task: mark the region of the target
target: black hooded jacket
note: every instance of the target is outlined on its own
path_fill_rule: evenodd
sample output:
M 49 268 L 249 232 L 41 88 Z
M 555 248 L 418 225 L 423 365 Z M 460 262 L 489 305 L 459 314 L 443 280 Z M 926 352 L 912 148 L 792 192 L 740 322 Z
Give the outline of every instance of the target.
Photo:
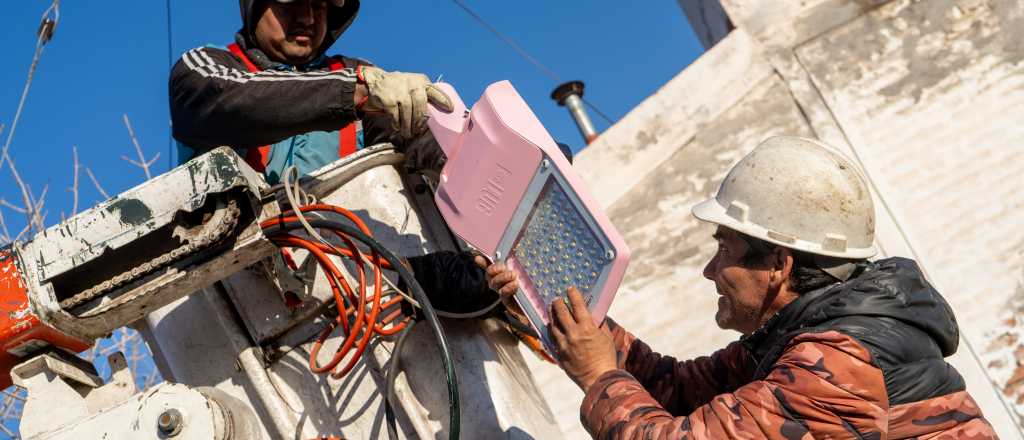
M 340 57 L 347 68 L 331 72 L 326 70 L 326 51 L 352 23 L 359 11 L 360 0 L 346 0 L 343 8 L 329 7 L 328 31 L 320 51 L 311 63 L 304 66 L 288 66 L 272 61 L 255 45 L 253 33 L 258 18 L 256 14 L 257 0 L 240 0 L 243 28 L 235 34 L 235 41 L 249 59 L 262 70 L 256 73 L 249 72 L 242 60 L 227 50 L 210 47 L 201 47 L 188 51 L 172 70 L 169 87 L 174 138 L 185 144 L 203 150 L 223 145 L 244 149 L 271 144 L 302 133 L 337 130 L 358 119 L 352 99 L 356 83 L 355 66 L 371 64 L 361 59 Z M 475 265 L 472 254 L 465 252 L 437 252 L 407 259 L 417 279 L 438 309 L 453 312 L 474 311 L 495 301 L 498 295 L 487 288 L 483 270 Z M 362 116 L 362 130 L 365 146 L 387 141 L 404 148 L 386 117 L 374 118 Z M 427 151 L 440 151 L 439 147 L 410 150 L 409 155 L 419 154 L 423 161 L 438 163 L 444 159 L 427 156 Z
M 959 340 L 958 328 L 953 312 L 945 300 L 927 281 L 914 261 L 902 258 L 892 258 L 866 264 L 859 275 L 849 281 L 807 293 L 786 306 L 760 329 L 742 340 L 755 365 L 754 379 L 759 380 L 765 377 L 792 338 L 804 333 L 817 333 L 834 330 L 853 337 L 868 350 L 883 373 L 890 406 L 913 402 L 965 390 L 965 384 L 959 373 L 943 359 L 956 351 Z
M 319 52 L 308 65 L 290 66 L 272 61 L 254 43 L 253 31 L 257 20 L 255 0 L 240 0 L 243 27 L 235 34 L 235 41 L 261 72 L 249 72 L 244 62 L 227 50 L 214 47 L 200 47 L 187 51 L 173 68 L 169 79 L 169 95 L 173 137 L 183 144 L 201 151 L 223 145 L 244 149 L 273 144 L 299 134 L 319 131 L 333 132 L 357 120 L 353 96 L 357 81 L 355 69 L 360 64 L 371 64 L 364 60 L 339 56 L 346 68 L 328 72 L 326 52 L 350 25 L 358 13 L 360 0 L 347 0 L 342 8 L 329 7 L 328 30 Z M 362 127 L 365 145 L 393 140 L 394 134 L 388 122 L 364 118 Z
M 613 322 L 607 322 L 617 354 L 618 368 L 602 374 L 586 390 L 580 417 L 595 439 L 677 438 L 700 439 L 774 438 L 778 439 L 836 438 L 865 439 L 996 439 L 996 434 L 969 393 L 960 374 L 942 359 L 955 352 L 959 338 L 956 322 L 946 301 L 929 285 L 914 262 L 900 257 L 862 264 L 854 279 L 804 294 L 786 306 L 757 331 L 708 356 L 682 361 L 658 353 Z

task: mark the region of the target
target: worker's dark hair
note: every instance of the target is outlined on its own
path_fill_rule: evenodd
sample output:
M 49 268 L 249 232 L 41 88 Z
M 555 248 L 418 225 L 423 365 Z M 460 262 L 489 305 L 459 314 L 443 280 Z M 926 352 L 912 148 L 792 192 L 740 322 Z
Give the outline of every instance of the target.
M 840 281 L 839 279 L 819 268 L 811 254 L 793 249 L 788 249 L 793 257 L 794 261 L 790 281 L 790 289 L 797 293 L 801 294 L 822 288 Z M 759 267 L 765 262 L 766 258 L 780 246 L 745 234 L 737 234 L 747 243 L 748 247 L 747 251 L 739 262 L 745 267 Z

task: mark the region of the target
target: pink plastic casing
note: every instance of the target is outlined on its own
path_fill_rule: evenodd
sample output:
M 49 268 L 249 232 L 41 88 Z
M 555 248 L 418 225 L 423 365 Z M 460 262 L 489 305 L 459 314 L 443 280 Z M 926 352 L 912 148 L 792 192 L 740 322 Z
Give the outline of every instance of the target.
M 590 310 L 596 325 L 602 322 L 625 272 L 630 252 L 624 241 L 597 203 L 590 196 L 584 184 L 549 134 L 508 80 L 489 85 L 480 99 L 469 112 L 451 85 L 441 83 L 435 84 L 452 99 L 453 111 L 448 114 L 431 106 L 428 125 L 448 159 L 441 173 L 435 199 L 437 206 L 451 229 L 465 241 L 494 260 L 499 243 L 538 168 L 545 157 L 556 167 L 577 195 L 615 250 L 615 256 L 600 292 L 593 292 Z M 524 282 L 520 283 L 531 305 L 548 325 L 549 321 L 547 305 L 542 303 L 518 262 L 510 261 L 510 265 Z

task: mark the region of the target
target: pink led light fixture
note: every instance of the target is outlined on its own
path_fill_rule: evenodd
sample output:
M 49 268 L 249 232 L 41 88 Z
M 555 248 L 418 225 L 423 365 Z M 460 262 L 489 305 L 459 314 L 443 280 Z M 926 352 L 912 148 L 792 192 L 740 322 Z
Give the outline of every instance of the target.
M 466 242 L 495 261 L 504 261 L 518 274 L 521 286 L 515 297 L 550 352 L 552 345 L 547 326 L 551 301 L 565 297 L 567 287 L 576 286 L 584 296 L 596 324 L 602 322 L 624 275 L 630 252 L 623 239 L 597 204 L 589 195 L 582 181 L 541 123 L 509 82 L 503 81 L 490 85 L 472 109 L 468 109 L 450 85 L 436 84 L 452 98 L 454 111 L 446 113 L 432 107 L 428 125 L 447 157 L 435 195 L 437 206 L 451 229 Z

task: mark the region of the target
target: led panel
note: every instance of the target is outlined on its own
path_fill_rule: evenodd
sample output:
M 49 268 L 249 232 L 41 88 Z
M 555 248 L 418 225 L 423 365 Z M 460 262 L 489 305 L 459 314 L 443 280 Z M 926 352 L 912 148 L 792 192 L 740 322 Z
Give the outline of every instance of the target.
M 562 188 L 558 186 L 554 178 L 548 178 L 510 253 L 519 263 L 531 281 L 537 294 L 548 302 L 556 297 L 564 295 L 568 288 L 575 286 L 585 295 L 589 295 L 603 269 L 611 262 L 605 255 L 607 250 L 598 239 L 596 234 Z
M 615 249 L 591 213 L 585 208 L 579 196 L 556 167 L 550 166 L 551 160 L 546 157 L 524 194 L 518 210 L 510 222 L 496 252 L 498 256 L 507 255 L 506 261 L 519 276 L 521 287 L 515 296 L 550 352 L 553 351 L 547 325 L 550 321 L 549 310 L 552 302 L 566 297 L 568 288 L 575 287 L 581 292 L 591 311 L 602 315 L 610 303 L 610 297 L 601 298 L 607 291 L 607 281 L 617 257 Z
M 515 296 L 547 348 L 551 350 L 551 340 L 548 331 L 550 303 L 565 297 L 568 288 L 573 285 L 582 292 L 596 324 L 603 320 L 628 264 L 629 251 L 621 237 L 596 203 L 590 198 L 582 181 L 544 128 L 509 82 L 491 84 L 471 110 L 467 109 L 449 85 L 438 85 L 454 100 L 455 112 L 444 113 L 432 108 L 428 124 L 447 157 L 435 198 L 439 210 L 451 229 L 464 240 L 495 261 L 505 261 L 519 276 L 521 289 Z

